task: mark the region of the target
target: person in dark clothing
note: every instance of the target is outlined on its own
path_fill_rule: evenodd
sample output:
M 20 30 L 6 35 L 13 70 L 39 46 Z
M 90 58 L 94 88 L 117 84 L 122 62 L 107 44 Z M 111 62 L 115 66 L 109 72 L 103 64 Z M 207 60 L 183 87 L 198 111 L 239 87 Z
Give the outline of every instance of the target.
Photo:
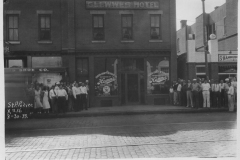
M 181 101 L 182 99 L 181 104 L 182 106 L 186 106 L 187 104 L 187 84 L 185 80 L 183 80 L 183 83 L 181 84 L 183 84 L 181 92 L 182 92 L 181 95 Z

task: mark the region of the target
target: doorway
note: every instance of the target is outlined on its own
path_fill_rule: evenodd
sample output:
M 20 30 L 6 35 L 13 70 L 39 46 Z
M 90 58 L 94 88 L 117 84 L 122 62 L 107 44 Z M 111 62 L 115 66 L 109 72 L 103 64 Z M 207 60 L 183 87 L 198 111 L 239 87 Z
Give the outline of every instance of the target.
M 138 73 L 122 73 L 121 76 L 121 100 L 122 104 L 127 104 L 125 105 L 132 104 L 139 104 L 144 102 L 144 88 L 143 84 L 144 84 L 143 80 L 143 76 Z

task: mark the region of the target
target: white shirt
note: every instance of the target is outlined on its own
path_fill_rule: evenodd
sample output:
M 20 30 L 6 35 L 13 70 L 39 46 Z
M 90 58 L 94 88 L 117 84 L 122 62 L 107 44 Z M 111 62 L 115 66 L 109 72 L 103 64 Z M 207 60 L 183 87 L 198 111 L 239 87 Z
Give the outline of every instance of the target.
M 209 91 L 210 87 L 211 88 L 209 83 L 202 83 L 201 86 L 203 91 Z
M 234 87 L 232 86 L 230 86 L 228 92 L 229 95 L 234 95 Z
M 220 84 L 212 84 L 212 87 L 211 88 L 213 92 L 221 92 L 221 88 Z
M 87 92 L 87 88 L 85 86 L 81 87 L 83 86 L 78 87 L 80 88 L 80 94 L 89 94 Z
M 50 100 L 51 99 L 55 97 L 56 97 L 56 93 L 55 95 L 56 91 L 54 94 L 54 90 L 52 88 L 49 93 Z
M 177 91 L 181 91 L 182 85 L 180 84 L 178 84 Z
M 65 89 L 59 89 L 59 91 L 58 89 L 56 93 L 58 97 L 66 97 L 66 101 L 68 98 L 68 96 Z
M 173 93 L 173 88 L 170 88 L 169 91 L 171 93 Z
M 76 86 L 72 87 L 72 90 L 74 98 L 76 99 L 76 95 L 78 95 L 82 92 L 80 92 L 80 88 L 78 87 L 74 87 Z

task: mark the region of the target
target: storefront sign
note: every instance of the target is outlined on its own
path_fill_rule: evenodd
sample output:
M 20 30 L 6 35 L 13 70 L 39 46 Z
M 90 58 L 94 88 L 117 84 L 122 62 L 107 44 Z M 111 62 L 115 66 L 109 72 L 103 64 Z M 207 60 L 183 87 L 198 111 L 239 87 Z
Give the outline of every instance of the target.
M 167 79 L 168 79 L 168 75 L 164 72 L 156 70 L 157 71 L 153 72 L 147 76 L 151 77 L 150 78 L 150 82 L 149 82 L 152 86 L 157 85 L 164 84 Z
M 218 55 L 219 57 L 219 62 L 237 62 L 238 56 L 237 55 L 229 54 L 222 54 Z
M 159 9 L 159 1 L 89 1 L 87 0 L 86 3 L 86 8 L 89 9 Z
M 64 72 L 67 70 L 64 68 L 5 68 L 5 72 L 7 73 L 12 72 Z
M 96 79 L 96 87 L 97 91 L 95 92 L 98 92 L 98 95 L 105 95 L 103 96 L 111 95 L 111 92 L 115 91 L 118 88 L 116 88 L 117 77 L 116 75 L 110 72 L 106 71 L 107 72 L 104 72 L 100 74 L 99 74 L 95 77 Z

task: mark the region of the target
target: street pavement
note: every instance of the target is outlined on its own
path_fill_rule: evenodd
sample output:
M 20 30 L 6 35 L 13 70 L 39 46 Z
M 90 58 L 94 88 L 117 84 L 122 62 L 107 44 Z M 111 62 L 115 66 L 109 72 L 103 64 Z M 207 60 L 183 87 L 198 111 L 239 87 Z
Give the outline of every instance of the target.
M 236 157 L 237 136 L 236 113 L 223 112 L 225 113 L 198 113 L 176 114 L 133 115 L 117 116 L 87 117 L 83 117 L 40 119 L 36 119 L 17 121 L 10 121 L 6 122 L 5 148 L 6 159 L 12 160 L 55 159 L 108 159 L 131 158 L 160 158 L 183 157 L 224 157 L 222 158 Z

